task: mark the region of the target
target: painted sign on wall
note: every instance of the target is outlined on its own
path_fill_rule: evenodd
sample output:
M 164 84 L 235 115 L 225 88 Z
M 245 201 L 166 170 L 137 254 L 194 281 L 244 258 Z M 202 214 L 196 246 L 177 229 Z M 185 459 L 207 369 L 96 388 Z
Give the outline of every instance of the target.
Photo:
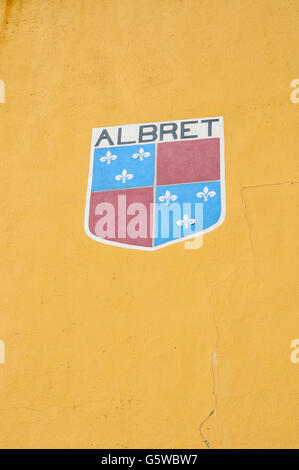
M 223 222 L 225 215 L 224 146 L 223 117 L 208 118 L 138 124 L 93 129 L 92 137 L 89 176 L 85 215 L 85 231 L 92 239 L 102 242 L 124 247 L 148 250 L 154 250 L 211 231 Z

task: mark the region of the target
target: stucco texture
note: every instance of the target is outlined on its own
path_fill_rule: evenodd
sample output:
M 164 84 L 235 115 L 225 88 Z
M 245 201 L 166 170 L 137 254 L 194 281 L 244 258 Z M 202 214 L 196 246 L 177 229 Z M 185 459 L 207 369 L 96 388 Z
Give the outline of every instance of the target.
M 299 447 L 299 365 L 290 362 L 290 341 L 299 335 L 298 304 L 298 272 L 299 104 L 290 102 L 291 80 L 298 78 L 299 28 L 298 1 L 258 0 L 71 0 L 1 0 L 0 78 L 6 85 L 6 103 L 0 104 L 1 198 L 1 255 L 0 338 L 5 342 L 6 362 L 0 365 L 0 447 L 11 448 L 209 448 L 282 448 Z M 92 127 L 224 115 L 227 205 L 225 224 L 205 236 L 201 249 L 185 250 L 183 242 L 154 252 L 128 250 L 98 243 L 87 237 L 83 225 Z

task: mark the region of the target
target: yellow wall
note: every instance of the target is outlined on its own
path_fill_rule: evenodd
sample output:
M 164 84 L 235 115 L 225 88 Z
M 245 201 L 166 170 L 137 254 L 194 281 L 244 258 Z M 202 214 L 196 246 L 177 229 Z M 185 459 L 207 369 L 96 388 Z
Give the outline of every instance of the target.
M 290 341 L 299 337 L 298 304 L 298 194 L 299 105 L 290 101 L 290 81 L 298 77 L 299 37 L 298 0 L 1 0 L 0 77 L 6 84 L 6 103 L 0 105 L 1 193 L 1 273 L 0 338 L 5 342 L 6 362 L 0 365 L 0 447 L 177 448 L 206 448 L 205 439 L 211 448 L 298 447 L 299 437 L 298 405 L 299 365 L 290 361 Z M 201 250 L 184 250 L 183 242 L 154 252 L 127 250 L 97 243 L 86 236 L 83 224 L 92 127 L 224 115 L 227 201 L 227 218 L 221 227 L 205 236 Z

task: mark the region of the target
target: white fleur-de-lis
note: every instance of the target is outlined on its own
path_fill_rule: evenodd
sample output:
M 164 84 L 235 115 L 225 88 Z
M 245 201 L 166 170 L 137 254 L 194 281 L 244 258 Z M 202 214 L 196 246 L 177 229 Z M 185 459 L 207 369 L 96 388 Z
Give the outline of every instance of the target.
M 188 214 L 184 214 L 183 219 L 181 220 L 177 220 L 176 224 L 180 226 L 184 225 L 184 228 L 188 228 L 188 225 L 192 225 L 195 224 L 195 219 L 189 218 Z
M 148 158 L 150 156 L 150 152 L 145 152 L 143 148 L 142 147 L 139 149 L 139 153 L 136 153 L 132 155 L 132 158 L 136 159 L 140 159 L 138 160 L 141 161 L 145 158 Z
M 112 155 L 110 151 L 108 150 L 105 156 L 100 157 L 100 161 L 103 162 L 107 162 L 107 164 L 110 164 L 113 160 L 117 159 L 117 156 L 116 155 Z
M 207 201 L 209 197 L 213 197 L 217 194 L 216 193 L 215 191 L 209 191 L 208 187 L 206 185 L 203 190 L 203 191 L 198 192 L 196 195 L 198 198 L 204 198 L 204 201 Z
M 131 180 L 133 178 L 133 174 L 128 173 L 126 169 L 123 169 L 121 173 L 121 174 L 116 175 L 115 178 L 118 181 L 122 181 L 124 184 L 126 181 L 127 180 Z
M 172 201 L 178 200 L 177 199 L 177 195 L 173 194 L 172 196 L 169 190 L 166 190 L 165 195 L 163 195 L 159 197 L 159 201 L 163 202 L 165 201 L 168 206 L 171 200 Z

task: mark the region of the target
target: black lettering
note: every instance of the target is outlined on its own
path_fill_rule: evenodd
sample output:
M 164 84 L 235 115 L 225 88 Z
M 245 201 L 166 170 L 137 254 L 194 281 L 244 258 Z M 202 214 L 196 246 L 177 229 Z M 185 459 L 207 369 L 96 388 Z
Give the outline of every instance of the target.
M 218 119 L 207 119 L 205 120 L 201 120 L 201 123 L 208 123 L 208 136 L 212 136 L 212 128 L 213 122 L 217 122 L 220 120 Z
M 164 123 L 160 125 L 160 140 L 163 141 L 164 135 L 167 134 L 172 134 L 174 140 L 178 139 L 177 138 L 176 129 L 177 131 L 177 124 L 175 123 Z M 171 126 L 171 129 L 165 129 L 166 126 Z
M 192 120 L 194 121 L 189 121 L 181 122 L 181 139 L 197 138 L 199 136 L 197 135 L 186 135 L 186 133 L 191 131 L 191 129 L 189 128 L 185 128 L 185 126 L 190 124 L 194 124 L 198 123 L 198 120 Z
M 117 145 L 132 144 L 137 142 L 135 141 L 131 141 L 123 142 L 122 139 L 122 128 L 120 128 L 122 127 L 118 128 L 118 134 L 117 141 Z
M 157 138 L 157 126 L 153 124 L 149 124 L 151 125 L 141 125 L 139 128 L 139 143 L 148 142 L 152 142 L 156 140 Z M 148 132 L 144 132 L 144 130 L 147 128 L 152 128 L 152 130 Z M 147 136 L 152 136 L 152 138 L 148 140 L 144 140 L 144 136 L 145 138 Z
M 114 145 L 112 140 L 107 130 L 108 129 L 104 129 L 101 133 L 95 145 L 96 148 L 100 143 L 103 140 L 108 140 L 110 146 L 113 145 Z

